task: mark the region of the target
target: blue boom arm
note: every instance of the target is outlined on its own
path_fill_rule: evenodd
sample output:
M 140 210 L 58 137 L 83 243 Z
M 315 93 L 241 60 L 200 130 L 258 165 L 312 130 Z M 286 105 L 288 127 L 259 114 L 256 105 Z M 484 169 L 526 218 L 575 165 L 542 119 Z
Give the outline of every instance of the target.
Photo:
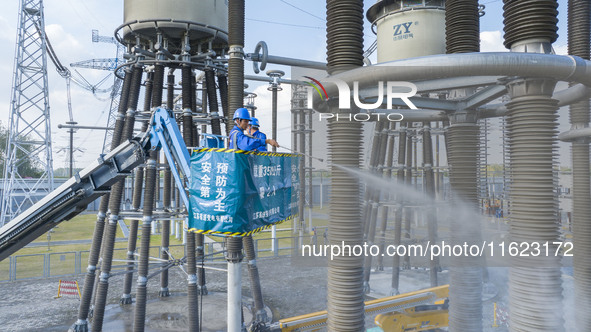
M 157 108 L 152 118 L 150 132 L 146 135 L 124 142 L 108 154 L 101 157 L 28 209 L 0 228 L 0 262 L 63 221 L 70 219 L 86 209 L 88 204 L 105 194 L 110 192 L 111 186 L 119 180 L 129 175 L 134 168 L 144 163 L 150 150 L 155 150 L 162 148 L 170 165 L 185 205 L 188 207 L 188 198 L 181 179 L 181 173 L 188 181 L 190 173 L 190 157 L 175 120 L 166 109 Z M 175 164 L 179 165 L 178 169 Z
M 178 188 L 182 188 L 179 191 L 185 205 L 188 209 L 189 202 L 179 171 L 187 181 L 190 179 L 190 157 L 179 129 L 174 119 L 166 109 L 162 108 L 157 108 L 152 117 L 150 135 L 151 148 L 154 150 L 161 148 L 165 154 Z M 175 167 L 175 160 L 179 167 Z

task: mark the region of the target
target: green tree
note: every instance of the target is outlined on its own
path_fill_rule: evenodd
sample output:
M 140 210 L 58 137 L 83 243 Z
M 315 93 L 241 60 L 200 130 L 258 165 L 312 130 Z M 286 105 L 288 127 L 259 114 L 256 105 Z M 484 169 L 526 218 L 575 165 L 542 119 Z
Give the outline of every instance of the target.
M 43 171 L 39 166 L 37 162 L 33 159 L 27 158 L 18 166 L 19 174 L 23 177 L 38 177 L 42 175 Z M 7 158 L 6 154 L 9 132 L 7 128 L 0 122 L 0 176 L 4 176 L 4 171 L 6 163 Z M 22 158 L 30 154 L 33 148 L 28 146 L 24 146 L 26 151 L 17 151 L 17 157 Z M 28 140 L 25 136 L 23 140 Z

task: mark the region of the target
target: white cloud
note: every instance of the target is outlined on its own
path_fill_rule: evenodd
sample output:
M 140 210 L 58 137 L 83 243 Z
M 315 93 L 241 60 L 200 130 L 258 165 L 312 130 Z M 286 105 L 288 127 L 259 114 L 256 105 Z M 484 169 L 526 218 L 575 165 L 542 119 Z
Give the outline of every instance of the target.
M 480 52 L 508 52 L 508 50 L 504 47 L 503 42 L 504 40 L 502 32 L 503 31 L 498 30 L 494 31 L 484 31 L 480 33 Z M 564 55 L 568 54 L 568 48 L 567 44 L 557 45 L 555 44 L 553 47 L 556 54 L 560 55 Z
M 84 48 L 75 36 L 70 33 L 65 31 L 62 25 L 56 24 L 50 24 L 45 27 L 47 36 L 58 58 L 62 61 L 64 65 L 68 65 L 70 62 L 65 62 L 61 59 L 72 59 L 72 55 L 76 53 L 76 58 L 79 59 L 80 54 L 85 54 L 86 52 Z
M 507 52 L 508 50 L 504 47 L 503 42 L 503 38 L 502 33 L 499 29 L 495 31 L 484 31 L 480 33 L 480 52 Z
M 562 45 L 555 45 L 553 46 L 555 53 L 555 54 L 560 55 L 567 55 L 568 53 L 568 45 L 566 44 Z
M 9 44 L 13 44 L 15 39 L 16 31 L 14 26 L 12 26 L 6 18 L 2 17 L 0 17 L 0 41 L 8 42 L 6 43 Z

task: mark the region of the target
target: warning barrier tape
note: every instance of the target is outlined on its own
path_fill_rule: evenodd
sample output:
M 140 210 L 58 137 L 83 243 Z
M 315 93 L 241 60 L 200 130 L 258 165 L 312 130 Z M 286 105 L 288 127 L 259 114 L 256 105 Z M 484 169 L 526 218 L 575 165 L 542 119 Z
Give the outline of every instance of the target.
M 267 225 L 257 228 L 248 232 L 226 232 L 207 230 L 202 230 L 194 228 L 188 229 L 188 232 L 199 234 L 216 235 L 220 236 L 235 237 L 246 237 L 264 230 L 271 228 L 272 226 L 280 224 L 286 221 L 292 220 L 298 216 L 298 214 L 290 216 L 289 217 L 280 221 Z
M 214 152 L 235 153 L 251 155 L 263 155 L 267 156 L 286 157 L 301 157 L 297 154 L 285 153 L 268 152 L 252 151 L 248 151 L 236 149 L 222 148 L 203 148 L 199 149 L 192 150 L 197 153 L 204 152 Z

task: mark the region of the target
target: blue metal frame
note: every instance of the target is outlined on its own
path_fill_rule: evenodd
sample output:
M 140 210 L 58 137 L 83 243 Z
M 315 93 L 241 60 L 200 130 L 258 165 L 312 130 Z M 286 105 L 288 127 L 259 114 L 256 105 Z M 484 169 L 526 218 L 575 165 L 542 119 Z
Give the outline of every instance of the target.
M 150 133 L 150 142 L 152 150 L 156 150 L 162 148 L 165 154 L 178 188 L 184 188 L 179 172 L 179 168 L 187 181 L 190 181 L 190 156 L 179 129 L 177 123 L 166 108 L 157 108 L 152 118 Z M 187 208 L 189 207 L 189 200 L 185 190 L 183 189 L 179 191 L 184 203 Z M 175 161 L 181 167 L 177 168 L 175 165 Z
M 216 148 L 224 148 L 225 146 L 224 141 L 229 137 L 227 136 L 210 134 L 206 133 L 201 133 L 201 137 L 200 144 L 201 147 Z M 217 146 L 211 146 L 209 143 L 211 138 L 215 139 L 216 145 Z

